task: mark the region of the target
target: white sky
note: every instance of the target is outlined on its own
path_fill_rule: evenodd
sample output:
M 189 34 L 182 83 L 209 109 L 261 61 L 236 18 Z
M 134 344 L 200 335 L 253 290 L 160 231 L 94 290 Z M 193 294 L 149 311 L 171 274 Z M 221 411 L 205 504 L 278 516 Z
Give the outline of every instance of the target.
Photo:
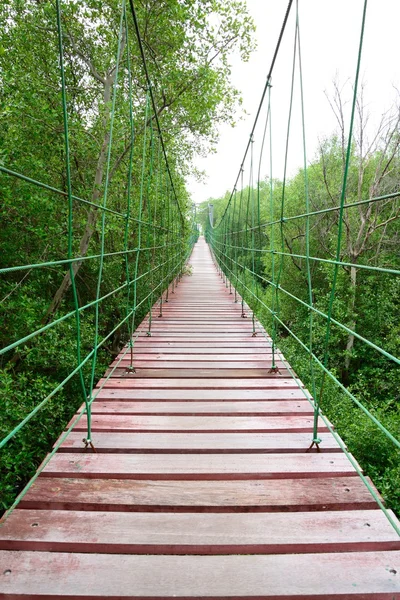
M 363 0 L 300 0 L 299 12 L 305 105 L 306 137 L 308 161 L 312 160 L 318 146 L 318 139 L 331 134 L 336 129 L 336 121 L 324 93 L 332 91 L 332 82 L 337 73 L 340 82 L 350 81 L 346 88 L 345 97 L 350 101 L 355 72 L 363 6 Z M 227 190 L 232 190 L 249 136 L 286 9 L 287 0 L 247 0 L 247 6 L 256 23 L 258 47 L 246 64 L 236 57 L 232 59 L 232 82 L 242 92 L 244 109 L 249 113 L 235 128 L 226 125 L 220 128 L 220 141 L 214 154 L 196 161 L 196 167 L 206 172 L 206 183 L 197 183 L 193 177 L 187 183 L 195 203 L 224 195 Z M 368 4 L 361 70 L 362 79 L 366 84 L 365 95 L 373 124 L 379 122 L 381 114 L 393 104 L 397 96 L 396 86 L 400 87 L 399 32 L 400 20 L 400 0 L 369 0 Z M 272 77 L 273 176 L 282 179 L 294 37 L 295 1 Z M 293 174 L 303 163 L 299 86 L 296 85 L 289 152 L 289 174 Z M 255 155 L 262 135 L 263 122 L 259 124 L 255 137 Z M 260 176 L 269 175 L 269 158 L 266 154 Z

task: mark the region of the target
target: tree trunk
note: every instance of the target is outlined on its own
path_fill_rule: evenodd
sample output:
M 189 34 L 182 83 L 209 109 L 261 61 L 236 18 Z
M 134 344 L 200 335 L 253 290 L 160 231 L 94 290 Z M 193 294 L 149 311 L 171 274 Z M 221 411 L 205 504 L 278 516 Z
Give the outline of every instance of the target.
M 356 296 L 357 274 L 357 269 L 354 265 L 350 269 L 350 292 L 351 296 L 349 306 L 349 312 L 352 317 L 349 328 L 354 331 L 356 326 L 356 320 L 354 315 L 355 307 Z M 355 337 L 353 334 L 348 334 L 345 356 L 344 365 L 344 371 L 343 376 L 345 385 L 349 384 L 349 372 L 351 360 L 351 356 L 354 345 Z M 354 262 L 353 258 L 350 262 Z
M 103 98 L 106 112 L 103 122 L 105 132 L 101 149 L 98 159 L 97 164 L 91 201 L 97 204 L 99 200 L 103 178 L 104 166 L 106 162 L 108 148 L 110 137 L 110 133 L 108 129 L 109 117 L 108 105 L 111 99 L 112 81 L 112 76 L 105 79 Z M 63 281 L 55 294 L 51 303 L 42 321 L 44 324 L 49 322 L 59 306 L 70 287 L 72 282 L 70 270 L 68 270 L 65 275 Z M 88 250 L 91 239 L 94 233 L 98 215 L 98 208 L 91 206 L 89 210 L 87 221 L 83 235 L 80 242 L 79 251 L 79 256 L 85 256 Z M 74 279 L 82 264 L 81 260 L 73 263 L 72 271 Z

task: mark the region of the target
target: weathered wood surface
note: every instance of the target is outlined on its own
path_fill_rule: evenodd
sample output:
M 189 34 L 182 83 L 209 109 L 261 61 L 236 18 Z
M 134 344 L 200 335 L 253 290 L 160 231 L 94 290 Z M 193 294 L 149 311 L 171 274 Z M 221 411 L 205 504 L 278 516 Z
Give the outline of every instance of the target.
M 193 275 L 184 277 L 160 312 L 159 302 L 152 309 L 151 337 L 147 335 L 148 319 L 140 325 L 134 347 L 134 373 L 130 372 L 130 351 L 125 347 L 94 391 L 93 416 L 93 439 L 97 452 L 86 451 L 82 442 L 87 426 L 83 415 L 16 508 L 0 527 L 0 597 L 15 600 L 45 598 L 57 600 L 137 599 L 207 599 L 289 600 L 400 599 L 400 545 L 398 536 L 374 500 L 324 420 L 320 419 L 321 451 L 307 451 L 312 437 L 313 407 L 310 395 L 296 375 L 288 367 L 281 352 L 276 354 L 278 373 L 271 372 L 272 356 L 271 341 L 259 325 L 254 338 L 251 315 L 241 318 L 241 309 L 217 273 L 205 243 L 201 240 L 192 255 Z

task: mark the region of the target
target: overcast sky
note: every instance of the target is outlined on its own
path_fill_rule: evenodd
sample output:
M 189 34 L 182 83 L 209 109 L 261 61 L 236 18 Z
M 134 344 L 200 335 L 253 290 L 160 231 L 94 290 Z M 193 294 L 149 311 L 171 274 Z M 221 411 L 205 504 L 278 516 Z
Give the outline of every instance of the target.
M 336 75 L 343 84 L 347 81 L 344 92 L 349 108 L 355 71 L 364 0 L 300 0 L 300 27 L 305 103 L 306 139 L 308 162 L 315 156 L 319 140 L 333 132 L 338 125 L 324 93 L 332 93 L 332 82 Z M 216 154 L 196 160 L 196 166 L 207 173 L 205 183 L 199 183 L 190 178 L 188 187 L 196 203 L 222 195 L 233 187 L 247 143 L 287 5 L 287 0 L 247 0 L 247 6 L 256 23 L 257 50 L 253 53 L 248 63 L 243 63 L 237 58 L 232 59 L 232 82 L 242 92 L 245 110 L 249 113 L 236 127 L 222 126 Z M 368 5 L 361 71 L 362 79 L 366 84 L 365 95 L 371 118 L 371 131 L 385 110 L 394 104 L 398 95 L 396 87 L 400 87 L 399 32 L 400 20 L 400 0 L 369 0 Z M 284 146 L 289 105 L 289 96 L 294 37 L 295 1 L 273 75 L 272 85 L 273 177 L 282 178 L 284 161 Z M 289 172 L 293 174 L 303 163 L 299 87 L 296 83 L 289 153 Z M 267 154 L 261 169 L 261 176 L 269 174 Z M 261 141 L 262 131 L 260 126 L 255 136 L 255 145 Z M 347 110 L 347 129 L 349 114 Z

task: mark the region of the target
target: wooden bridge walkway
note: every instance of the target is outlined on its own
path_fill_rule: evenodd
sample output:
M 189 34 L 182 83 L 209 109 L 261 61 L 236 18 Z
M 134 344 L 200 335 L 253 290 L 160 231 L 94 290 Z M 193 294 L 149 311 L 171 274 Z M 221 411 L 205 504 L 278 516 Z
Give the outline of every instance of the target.
M 218 275 L 205 242 L 201 239 L 192 255 L 193 275 L 185 275 L 160 317 L 155 306 L 151 337 L 146 336 L 147 323 L 141 325 L 135 348 L 136 374 L 127 374 L 125 357 L 99 394 L 93 406 L 93 436 L 97 453 L 83 451 L 84 419 L 78 423 L 21 502 L 0 528 L 0 599 L 157 599 L 250 599 L 400 599 L 400 546 L 398 537 L 325 425 L 321 423 L 322 452 L 306 452 L 312 433 L 312 407 L 303 394 L 301 381 L 292 377 L 281 361 L 279 374 L 268 373 L 271 364 L 270 343 L 262 334 L 252 337 L 251 318 L 242 319 L 240 309 Z

